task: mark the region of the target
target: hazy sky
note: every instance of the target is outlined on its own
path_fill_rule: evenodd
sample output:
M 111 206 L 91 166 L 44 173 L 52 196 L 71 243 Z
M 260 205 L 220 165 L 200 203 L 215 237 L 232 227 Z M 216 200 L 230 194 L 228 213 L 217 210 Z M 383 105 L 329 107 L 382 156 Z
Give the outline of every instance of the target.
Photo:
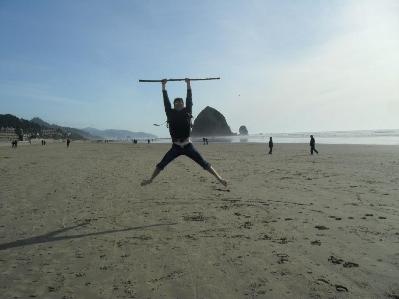
M 152 123 L 165 121 L 160 84 L 139 84 L 137 79 L 159 79 L 165 77 L 184 77 L 221 76 L 221 81 L 193 82 L 194 117 L 208 104 L 224 114 L 233 131 L 237 131 L 240 125 L 245 124 L 250 133 L 399 128 L 399 0 L 284 1 L 230 1 L 164 1 L 34 0 L 0 0 L 0 114 L 9 113 L 29 119 L 37 115 L 47 121 L 69 126 L 124 129 L 149 132 L 161 136 L 168 136 L 166 127 L 155 128 Z M 170 97 L 185 96 L 185 83 L 168 83 Z

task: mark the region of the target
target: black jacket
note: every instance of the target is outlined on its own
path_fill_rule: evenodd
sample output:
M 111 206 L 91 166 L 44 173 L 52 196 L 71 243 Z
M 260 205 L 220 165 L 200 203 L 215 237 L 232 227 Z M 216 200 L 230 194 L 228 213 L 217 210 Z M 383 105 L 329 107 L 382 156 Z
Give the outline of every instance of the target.
M 168 97 L 167 91 L 163 89 L 163 96 L 165 111 L 167 117 L 167 121 L 169 126 L 169 131 L 173 142 L 174 141 L 181 141 L 186 139 L 190 137 L 191 129 L 192 107 L 192 93 L 191 89 L 187 89 L 186 106 L 180 111 L 171 108 L 171 104 Z
M 315 147 L 315 139 L 313 138 L 311 138 L 310 142 L 310 146 L 313 147 Z

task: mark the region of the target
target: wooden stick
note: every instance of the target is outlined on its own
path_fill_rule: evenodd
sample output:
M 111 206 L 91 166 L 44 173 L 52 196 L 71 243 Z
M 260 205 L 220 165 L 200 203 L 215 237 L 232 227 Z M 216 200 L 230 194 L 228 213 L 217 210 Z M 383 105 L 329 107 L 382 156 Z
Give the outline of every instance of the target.
M 210 78 L 200 78 L 190 79 L 190 81 L 195 81 L 212 80 L 220 80 L 220 77 L 214 77 Z M 162 80 L 144 80 L 140 79 L 139 82 L 162 82 Z M 185 81 L 185 79 L 165 79 L 168 81 Z

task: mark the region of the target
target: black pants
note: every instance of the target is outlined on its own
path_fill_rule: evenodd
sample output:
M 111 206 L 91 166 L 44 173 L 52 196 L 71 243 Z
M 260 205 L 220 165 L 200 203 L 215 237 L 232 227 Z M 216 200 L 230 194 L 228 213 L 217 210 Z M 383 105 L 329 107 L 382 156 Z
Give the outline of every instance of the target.
M 269 147 L 269 154 L 272 154 L 273 147 Z
M 167 152 L 163 158 L 160 163 L 157 164 L 157 168 L 161 169 L 162 170 L 172 161 L 176 158 L 181 155 L 185 155 L 187 156 L 196 162 L 205 169 L 209 169 L 210 165 L 201 155 L 195 148 L 192 143 L 190 143 L 185 146 L 181 147 L 175 144 L 172 144 L 172 148 Z
M 310 150 L 312 156 L 314 151 L 315 152 L 318 154 L 318 152 L 313 145 L 312 147 L 311 145 L 311 152 Z

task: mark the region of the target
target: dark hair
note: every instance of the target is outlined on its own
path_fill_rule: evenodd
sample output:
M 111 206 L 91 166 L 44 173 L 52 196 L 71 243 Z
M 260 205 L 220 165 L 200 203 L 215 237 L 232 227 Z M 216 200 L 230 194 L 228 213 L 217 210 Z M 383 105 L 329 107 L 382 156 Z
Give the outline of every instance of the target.
M 173 103 L 175 104 L 178 100 L 179 101 L 183 103 L 184 103 L 183 99 L 181 98 L 175 98 Z

